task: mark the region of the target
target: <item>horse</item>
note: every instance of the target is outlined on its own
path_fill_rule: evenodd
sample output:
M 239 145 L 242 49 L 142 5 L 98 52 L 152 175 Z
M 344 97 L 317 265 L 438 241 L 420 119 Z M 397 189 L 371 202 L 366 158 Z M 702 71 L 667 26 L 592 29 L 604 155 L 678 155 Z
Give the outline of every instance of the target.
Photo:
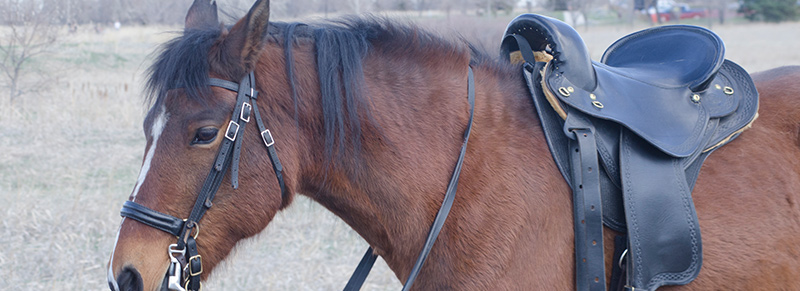
M 153 217 L 191 217 L 197 204 L 209 209 L 179 234 L 123 217 L 108 264 L 107 277 L 111 290 L 168 290 L 176 268 L 202 260 L 202 269 L 187 269 L 204 281 L 240 241 L 260 233 L 278 212 L 290 205 L 295 195 L 305 195 L 334 213 L 363 237 L 401 281 L 408 277 L 441 204 L 469 123 L 472 129 L 451 211 L 412 288 L 416 290 L 575 290 L 574 241 L 571 192 L 550 155 L 518 65 L 499 60 L 462 40 L 435 35 L 417 27 L 371 16 L 315 25 L 269 22 L 269 1 L 258 0 L 244 17 L 230 27 L 219 24 L 215 4 L 197 0 L 187 13 L 184 33 L 167 43 L 149 71 L 150 109 L 142 125 L 147 142 L 139 177 L 128 200 L 151 210 L 139 210 Z M 670 290 L 800 290 L 800 111 L 800 67 L 784 67 L 752 75 L 760 95 L 760 117 L 740 137 L 721 148 L 706 161 L 692 194 L 704 240 L 704 263 L 698 277 L 688 285 L 664 287 Z M 177 265 L 172 254 L 176 235 L 184 244 L 194 240 L 197 254 Z M 238 162 L 217 164 L 220 147 L 237 147 Z M 606 270 L 610 270 L 615 231 L 605 229 Z M 235 120 L 249 120 L 255 114 L 259 127 L 253 126 L 230 129 Z M 198 199 L 209 188 L 203 181 L 214 180 L 219 190 Z M 208 169 L 231 167 L 231 174 L 210 175 Z M 467 99 L 474 89 L 474 119 Z

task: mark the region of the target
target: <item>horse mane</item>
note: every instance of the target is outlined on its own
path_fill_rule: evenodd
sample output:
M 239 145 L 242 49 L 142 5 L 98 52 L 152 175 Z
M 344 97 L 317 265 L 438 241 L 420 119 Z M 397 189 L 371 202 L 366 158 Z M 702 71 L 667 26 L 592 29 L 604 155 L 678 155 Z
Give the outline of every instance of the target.
M 164 102 L 169 90 L 184 87 L 188 99 L 202 101 L 205 96 L 210 96 L 209 77 L 209 51 L 221 34 L 221 29 L 198 30 L 197 29 L 185 30 L 183 34 L 167 42 L 159 47 L 160 52 L 151 66 L 147 70 L 148 79 L 145 86 L 145 101 L 156 107 Z
M 425 56 L 432 59 L 444 59 L 457 55 L 469 54 L 473 60 L 484 64 L 489 58 L 463 39 L 451 40 L 424 30 L 414 25 L 375 16 L 359 16 L 313 24 L 270 22 L 267 40 L 285 47 L 286 71 L 294 103 L 295 117 L 297 122 L 298 111 L 292 47 L 297 39 L 311 39 L 315 44 L 316 62 L 321 94 L 325 140 L 325 151 L 327 158 L 336 161 L 348 144 L 356 159 L 361 148 L 362 120 L 373 121 L 369 111 L 369 101 L 364 93 L 363 61 L 368 54 L 378 51 L 385 57 Z M 146 88 L 146 101 L 154 106 L 161 104 L 171 89 L 184 88 L 186 98 L 204 103 L 207 98 L 213 98 L 208 85 L 208 72 L 213 71 L 235 82 L 246 74 L 232 59 L 212 50 L 222 32 L 221 27 L 204 30 L 185 30 L 183 34 L 162 45 L 154 63 L 149 67 Z

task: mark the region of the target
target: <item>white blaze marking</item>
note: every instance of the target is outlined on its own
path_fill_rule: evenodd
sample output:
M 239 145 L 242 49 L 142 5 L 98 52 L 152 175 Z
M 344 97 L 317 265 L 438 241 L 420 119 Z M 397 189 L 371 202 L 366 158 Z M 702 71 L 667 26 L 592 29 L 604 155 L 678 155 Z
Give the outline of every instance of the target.
M 115 277 L 113 271 L 113 260 L 116 247 L 119 237 L 119 233 L 124 222 L 125 221 L 125 217 L 123 217 L 119 227 L 117 235 L 115 239 L 114 247 L 112 250 L 111 258 L 109 262 L 109 266 L 107 274 L 107 280 L 113 289 L 113 291 L 119 291 L 119 287 L 117 281 L 116 283 Z
M 158 140 L 164 128 L 168 118 L 165 108 L 162 104 L 161 111 L 154 122 L 151 129 L 151 135 L 153 139 L 151 146 L 146 154 L 144 162 L 139 175 L 138 180 L 133 192 L 132 196 L 132 200 L 134 202 L 139 190 L 145 179 L 150 168 L 151 163 L 154 155 Z
M 152 143 L 146 154 L 144 163 L 140 171 L 138 179 L 132 195 L 132 201 L 134 201 L 138 192 L 146 177 L 149 170 L 154 155 L 158 140 L 165 127 L 168 117 L 165 107 L 162 105 L 160 112 L 153 124 L 151 129 Z M 122 225 L 126 219 L 123 217 L 120 224 L 112 251 L 107 277 L 109 284 L 113 286 L 114 290 L 119 290 L 118 284 L 115 279 L 113 271 L 113 263 L 114 255 L 118 241 Z

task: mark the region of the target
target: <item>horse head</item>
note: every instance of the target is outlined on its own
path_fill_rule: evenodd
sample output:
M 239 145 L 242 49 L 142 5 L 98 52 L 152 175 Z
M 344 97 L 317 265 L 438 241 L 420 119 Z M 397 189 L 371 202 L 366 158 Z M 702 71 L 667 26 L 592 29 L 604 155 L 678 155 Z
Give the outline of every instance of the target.
M 263 229 L 281 207 L 287 205 L 291 196 L 294 181 L 287 177 L 285 186 L 272 177 L 271 171 L 280 176 L 280 168 L 271 169 L 267 157 L 275 151 L 266 147 L 262 138 L 284 137 L 279 128 L 295 127 L 293 122 L 285 123 L 280 120 L 292 120 L 291 101 L 269 100 L 270 96 L 285 96 L 288 87 L 280 82 L 275 84 L 247 82 L 252 91 L 243 92 L 245 84 L 236 83 L 256 69 L 263 51 L 268 28 L 269 1 L 257 1 L 245 17 L 229 28 L 217 21 L 217 9 L 214 1 L 196 0 L 187 13 L 184 34 L 169 42 L 150 70 L 149 88 L 153 105 L 142 124 L 147 141 L 143 163 L 135 186 L 123 211 L 123 217 L 108 267 L 108 283 L 113 290 L 160 290 L 184 288 L 191 289 L 185 279 L 187 272 L 203 279 L 227 255 L 239 240 L 255 235 Z M 282 161 L 291 168 L 296 168 L 295 149 L 306 147 L 301 138 L 287 138 L 280 142 Z M 256 99 L 263 105 L 258 126 L 270 125 L 271 131 L 256 133 L 255 111 Z M 272 68 L 278 63 L 263 61 L 258 67 L 258 74 L 267 75 L 271 72 L 283 72 Z M 199 255 L 191 259 L 185 252 L 192 247 L 186 243 L 195 240 Z M 170 282 L 176 271 L 183 275 L 177 286 Z M 177 257 L 182 260 L 179 271 L 170 263 Z M 269 86 L 258 98 L 255 94 L 263 86 Z M 204 192 L 208 192 L 205 201 L 196 202 Z M 192 208 L 206 208 L 197 215 Z M 190 265 L 201 262 L 200 269 Z M 174 227 L 175 233 L 164 229 Z M 242 176 L 232 174 L 241 170 Z M 161 228 L 152 227 L 161 222 Z

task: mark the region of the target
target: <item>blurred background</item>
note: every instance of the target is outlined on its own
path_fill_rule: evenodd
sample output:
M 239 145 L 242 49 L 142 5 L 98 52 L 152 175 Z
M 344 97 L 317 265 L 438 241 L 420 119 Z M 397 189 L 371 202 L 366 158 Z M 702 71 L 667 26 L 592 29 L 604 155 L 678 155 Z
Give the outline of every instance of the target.
M 146 109 L 142 96 L 142 80 L 158 45 L 180 33 L 190 0 L 0 0 L 0 290 L 100 290 L 107 289 L 105 269 L 120 219 L 118 210 L 133 188 L 141 164 L 145 141 L 141 126 Z M 597 61 L 607 46 L 624 35 L 651 26 L 682 23 L 707 27 L 719 34 L 726 43 L 727 57 L 753 72 L 784 65 L 800 65 L 800 25 L 797 21 L 799 0 L 689 0 L 683 1 L 619 0 L 273 0 L 270 20 L 315 22 L 348 14 L 370 13 L 394 18 L 445 34 L 459 34 L 493 54 L 498 50 L 500 37 L 507 23 L 517 14 L 532 12 L 556 17 L 576 27 Z M 336 217 L 307 199 L 301 198 L 279 215 L 262 234 L 239 245 L 232 256 L 217 270 L 205 287 L 209 290 L 341 290 L 367 245 Z M 401 285 L 380 259 L 363 290 L 396 290 Z M 219 0 L 224 22 L 231 23 L 246 12 L 253 1 Z

